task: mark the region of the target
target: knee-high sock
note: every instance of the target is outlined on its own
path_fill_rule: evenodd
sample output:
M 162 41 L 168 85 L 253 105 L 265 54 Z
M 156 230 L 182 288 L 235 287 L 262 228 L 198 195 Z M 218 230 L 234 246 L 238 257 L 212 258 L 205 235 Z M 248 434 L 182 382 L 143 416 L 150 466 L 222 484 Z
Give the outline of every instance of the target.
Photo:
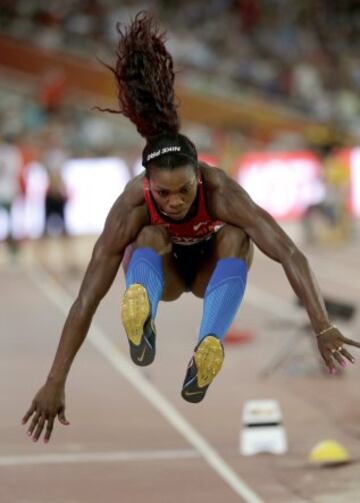
M 155 319 L 158 305 L 163 291 L 164 283 L 162 260 L 160 254 L 149 248 L 138 248 L 132 254 L 126 274 L 126 287 L 128 288 L 131 284 L 138 283 L 144 286 L 148 294 L 151 306 L 152 319 Z
M 210 279 L 204 296 L 203 315 L 199 335 L 199 341 L 208 334 L 213 334 L 223 340 L 234 318 L 242 300 L 245 289 L 247 277 L 247 265 L 244 260 L 236 258 L 225 258 L 219 260 Z

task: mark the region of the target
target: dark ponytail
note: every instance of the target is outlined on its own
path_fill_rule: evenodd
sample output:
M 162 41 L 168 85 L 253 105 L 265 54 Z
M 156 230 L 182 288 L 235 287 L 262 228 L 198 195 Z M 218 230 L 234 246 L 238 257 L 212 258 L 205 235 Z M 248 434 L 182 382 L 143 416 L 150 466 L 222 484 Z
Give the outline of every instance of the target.
M 118 87 L 119 110 L 107 110 L 116 113 L 121 113 L 130 119 L 135 125 L 139 133 L 147 140 L 153 137 L 164 133 L 178 135 L 180 123 L 175 102 L 174 85 L 174 75 L 172 56 L 166 51 L 164 34 L 160 30 L 149 13 L 139 12 L 129 27 L 124 27 L 118 23 L 117 28 L 120 38 L 117 50 L 117 59 L 115 68 L 109 67 L 116 79 Z

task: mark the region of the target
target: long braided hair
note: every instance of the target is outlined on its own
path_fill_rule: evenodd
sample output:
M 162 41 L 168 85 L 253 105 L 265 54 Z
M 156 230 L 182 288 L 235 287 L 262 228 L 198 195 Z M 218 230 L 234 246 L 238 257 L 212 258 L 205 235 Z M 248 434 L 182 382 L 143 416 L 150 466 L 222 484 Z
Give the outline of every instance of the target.
M 114 67 L 106 65 L 112 72 L 116 80 L 119 110 L 103 109 L 115 113 L 120 113 L 130 119 L 146 142 L 145 153 L 170 138 L 187 144 L 188 148 L 192 149 L 196 158 L 196 149 L 192 142 L 186 137 L 179 133 L 180 121 L 177 111 L 178 105 L 175 98 L 174 83 L 175 75 L 172 58 L 165 46 L 165 33 L 161 31 L 151 14 L 143 11 L 138 13 L 132 23 L 127 27 L 117 22 L 117 29 L 119 36 L 119 41 L 116 53 L 117 59 Z M 173 152 L 156 160 L 156 165 L 164 167 L 173 167 L 184 163 L 184 158 Z

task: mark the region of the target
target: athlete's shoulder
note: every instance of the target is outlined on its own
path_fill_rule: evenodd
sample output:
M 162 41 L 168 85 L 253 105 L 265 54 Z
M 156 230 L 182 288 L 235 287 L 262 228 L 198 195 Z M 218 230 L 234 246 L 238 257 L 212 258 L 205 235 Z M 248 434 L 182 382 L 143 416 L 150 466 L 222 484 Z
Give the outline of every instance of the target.
M 199 162 L 199 167 L 204 185 L 205 189 L 211 191 L 222 189 L 226 183 L 229 178 L 225 171 L 218 167 L 209 166 L 209 165 L 203 162 Z
M 105 232 L 106 235 L 114 236 L 115 241 L 117 236 L 124 235 L 132 239 L 136 236 L 140 229 L 149 223 L 149 218 L 146 206 L 144 201 L 143 186 L 143 174 L 133 179 L 128 183 L 123 191 L 114 203 L 106 219 Z
M 230 201 L 236 201 L 244 206 L 248 207 L 250 202 L 250 198 L 244 189 L 222 169 L 209 166 L 203 163 L 201 163 L 200 167 L 205 190 L 205 195 L 207 202 L 207 206 L 210 213 L 214 218 L 223 219 L 224 212 L 223 209 Z
M 130 219 L 133 215 L 141 213 L 146 213 L 146 207 L 144 199 L 143 182 L 144 176 L 142 173 L 128 182 L 123 191 L 115 201 L 108 215 L 108 220 L 113 221 L 111 220 L 119 221 L 125 218 Z
M 145 174 L 141 172 L 141 174 L 137 176 L 128 182 L 123 192 L 119 198 L 131 207 L 135 207 L 144 204 L 144 191 L 143 187 Z

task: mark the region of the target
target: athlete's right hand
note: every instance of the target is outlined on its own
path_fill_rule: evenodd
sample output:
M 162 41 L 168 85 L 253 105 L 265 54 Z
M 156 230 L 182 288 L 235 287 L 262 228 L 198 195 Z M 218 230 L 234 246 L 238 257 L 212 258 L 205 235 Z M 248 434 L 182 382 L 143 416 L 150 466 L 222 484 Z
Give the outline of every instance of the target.
M 30 425 L 27 431 L 28 436 L 32 438 L 35 443 L 38 440 L 45 427 L 44 442 L 47 443 L 50 439 L 55 419 L 58 415 L 59 422 L 64 425 L 70 425 L 65 416 L 65 394 L 63 386 L 59 387 L 47 383 L 38 391 L 33 400 L 31 405 L 22 420 L 22 424 L 26 424 L 31 417 L 32 419 Z

